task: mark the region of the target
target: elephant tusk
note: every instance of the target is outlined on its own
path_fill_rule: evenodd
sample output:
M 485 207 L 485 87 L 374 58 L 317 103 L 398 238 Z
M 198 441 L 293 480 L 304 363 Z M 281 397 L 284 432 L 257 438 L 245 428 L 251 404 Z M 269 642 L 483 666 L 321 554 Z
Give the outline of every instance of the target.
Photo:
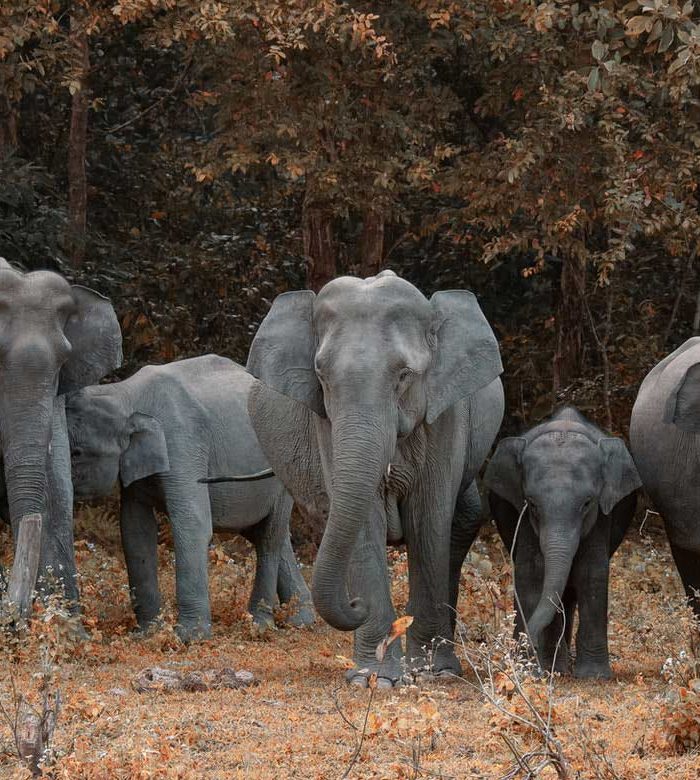
M 226 482 L 241 482 L 256 481 L 275 477 L 275 472 L 271 469 L 265 469 L 265 470 L 251 474 L 243 475 L 202 478 L 197 480 L 198 483 L 209 484 L 214 484 Z

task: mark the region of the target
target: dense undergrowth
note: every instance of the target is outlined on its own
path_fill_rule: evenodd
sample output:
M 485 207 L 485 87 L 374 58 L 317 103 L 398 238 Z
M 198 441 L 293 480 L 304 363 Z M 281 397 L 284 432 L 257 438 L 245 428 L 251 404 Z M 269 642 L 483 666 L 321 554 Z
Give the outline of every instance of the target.
M 542 762 L 543 734 L 532 712 L 537 711 L 552 725 L 549 738 L 559 744 L 568 778 L 621 780 L 697 778 L 700 701 L 690 622 L 663 531 L 652 516 L 632 530 L 614 560 L 611 590 L 610 638 L 614 679 L 608 683 L 557 678 L 553 686 L 519 671 L 512 683 L 507 658 L 511 603 L 511 579 L 505 553 L 493 529 L 486 525 L 463 570 L 459 615 L 463 628 L 464 679 L 440 683 L 424 681 L 388 692 L 351 689 L 343 683 L 344 660 L 352 654 L 350 637 L 319 622 L 309 631 L 280 627 L 262 638 L 254 630 L 245 610 L 255 564 L 252 551 L 239 537 L 216 538 L 210 554 L 210 588 L 215 629 L 213 640 L 183 647 L 172 630 L 174 599 L 173 554 L 166 527 L 159 548 L 161 583 L 165 596 L 165 626 L 147 639 L 132 638 L 133 621 L 113 508 L 82 508 L 79 513 L 77 551 L 89 642 L 73 643 L 64 621 L 53 611 L 37 607 L 32 635 L 20 647 L 3 647 L 0 702 L 11 710 L 12 688 L 36 700 L 42 677 L 42 658 L 51 660 L 51 684 L 61 692 L 62 704 L 54 740 L 55 759 L 45 776 L 65 779 L 244 778 L 341 778 L 349 767 L 349 778 L 524 778 Z M 261 683 L 253 688 L 184 693 L 136 692 L 131 683 L 142 669 L 154 666 L 190 671 L 228 667 L 251 670 Z M 0 724 L 0 776 L 16 779 L 30 776 L 16 756 L 8 723 Z M 390 550 L 394 598 L 402 615 L 407 597 L 407 565 L 403 550 Z M 532 777 L 557 777 L 558 768 L 547 762 Z M 482 685 L 468 661 L 482 658 Z M 484 658 L 491 664 L 491 679 L 483 678 Z

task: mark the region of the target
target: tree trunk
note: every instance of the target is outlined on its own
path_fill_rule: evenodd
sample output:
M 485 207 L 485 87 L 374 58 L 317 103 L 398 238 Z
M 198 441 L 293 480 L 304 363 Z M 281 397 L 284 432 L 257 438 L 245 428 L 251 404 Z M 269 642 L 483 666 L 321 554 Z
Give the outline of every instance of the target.
M 307 263 L 307 287 L 317 292 L 328 282 L 337 276 L 337 256 L 333 233 L 332 217 L 329 213 L 317 207 L 308 206 L 304 205 L 303 230 L 304 252 Z
M 385 226 L 383 213 L 368 209 L 364 215 L 361 242 L 361 253 L 360 262 L 361 276 L 366 277 L 375 275 L 380 271 L 384 257 L 384 240 Z
M 0 159 L 5 158 L 16 149 L 18 141 L 17 112 L 16 107 L 6 95 L 0 95 Z
M 560 284 L 560 296 L 557 311 L 557 344 L 553 362 L 553 388 L 555 393 L 562 391 L 581 375 L 583 349 L 583 335 L 586 312 L 585 307 L 585 293 L 586 265 L 584 259 L 573 255 L 563 260 Z
M 89 98 L 87 84 L 89 68 L 89 54 L 88 37 L 80 18 L 74 14 L 71 18 L 71 34 L 79 76 L 76 84 L 72 91 L 71 120 L 68 156 L 69 222 L 69 254 L 74 265 L 78 266 L 84 261 L 87 201 L 86 157 Z

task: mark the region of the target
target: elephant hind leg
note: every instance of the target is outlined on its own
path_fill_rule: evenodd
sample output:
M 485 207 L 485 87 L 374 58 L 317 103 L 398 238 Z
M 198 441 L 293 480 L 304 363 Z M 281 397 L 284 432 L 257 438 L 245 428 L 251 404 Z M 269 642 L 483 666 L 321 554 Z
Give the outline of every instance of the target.
M 671 550 L 685 590 L 689 605 L 691 606 L 696 617 L 700 620 L 700 554 L 686 550 L 671 543 Z
M 308 587 L 302 575 L 290 540 L 289 521 L 293 500 L 286 492 L 278 500 L 273 511 L 273 522 L 281 526 L 282 538 L 277 581 L 277 593 L 281 604 L 289 604 L 293 599 L 297 600 L 296 611 L 286 619 L 289 624 L 299 627 L 313 624 L 315 617 L 312 605 L 312 598 Z

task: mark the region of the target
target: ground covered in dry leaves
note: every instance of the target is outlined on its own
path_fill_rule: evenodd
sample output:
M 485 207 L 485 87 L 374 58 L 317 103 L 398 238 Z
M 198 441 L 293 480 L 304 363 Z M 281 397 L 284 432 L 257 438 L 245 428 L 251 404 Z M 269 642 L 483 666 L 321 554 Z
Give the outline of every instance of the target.
M 32 636 L 18 648 L 4 647 L 0 661 L 0 701 L 11 718 L 13 687 L 30 698 L 38 696 L 43 657 L 54 661 L 51 684 L 61 691 L 62 704 L 54 741 L 54 762 L 44 775 L 59 778 L 145 779 L 150 778 L 494 778 L 535 776 L 606 779 L 700 778 L 700 688 L 688 615 L 683 605 L 680 585 L 658 517 L 648 517 L 641 532 L 637 523 L 614 560 L 611 593 L 610 641 L 615 679 L 609 682 L 586 682 L 557 678 L 551 694 L 545 681 L 520 676 L 514 682 L 496 666 L 486 684 L 498 707 L 478 690 L 477 677 L 467 663 L 464 680 L 410 685 L 388 692 L 353 689 L 343 685 L 344 658 L 351 656 L 351 638 L 318 622 L 312 629 L 280 629 L 257 637 L 245 612 L 254 566 L 254 555 L 240 539 L 216 537 L 211 551 L 210 584 L 215 631 L 214 640 L 184 648 L 168 626 L 147 639 L 135 639 L 114 509 L 85 508 L 79 514 L 77 550 L 85 614 L 92 641 L 75 645 L 66 634 L 65 625 L 52 610 L 37 609 Z M 487 526 L 464 568 L 459 610 L 468 635 L 462 652 L 498 652 L 510 630 L 511 580 L 505 555 L 492 527 Z M 186 672 L 228 668 L 249 670 L 261 681 L 256 687 L 189 692 L 136 691 L 133 683 L 143 668 L 155 666 Z M 517 718 L 534 720 L 528 701 L 551 723 L 552 736 L 565 762 L 563 767 L 543 766 L 542 734 Z M 8 723 L 0 722 L 0 778 L 29 778 L 16 755 Z M 162 584 L 170 627 L 173 615 L 174 558 L 165 530 L 160 548 Z M 405 552 L 390 551 L 396 605 L 402 615 L 407 593 Z M 365 737 L 359 752 L 357 744 L 364 727 Z

